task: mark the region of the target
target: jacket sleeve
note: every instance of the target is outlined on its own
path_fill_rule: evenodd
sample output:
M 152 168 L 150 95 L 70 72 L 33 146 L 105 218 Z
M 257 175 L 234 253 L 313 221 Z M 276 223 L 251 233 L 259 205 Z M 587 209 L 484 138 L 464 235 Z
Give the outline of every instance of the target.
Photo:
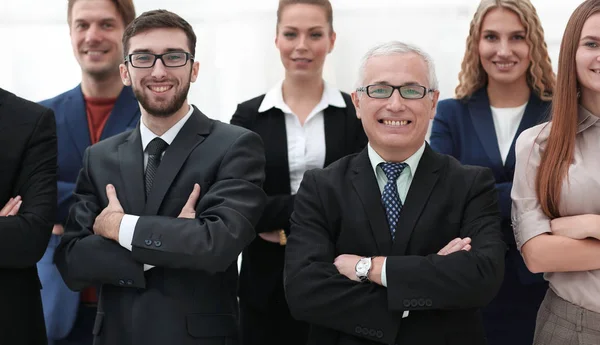
M 336 248 L 332 226 L 327 221 L 326 210 L 318 191 L 323 189 L 315 178 L 314 171 L 308 171 L 304 177 L 297 195 L 294 211 L 291 219 L 292 231 L 288 239 L 285 256 L 284 284 L 287 302 L 293 317 L 306 322 L 372 341 L 393 345 L 400 323 L 402 312 L 397 313 L 389 310 L 386 288 L 373 284 L 364 284 L 355 282 L 340 274 L 333 263 L 336 256 Z M 357 331 L 365 328 L 375 333 Z
M 53 110 L 45 109 L 37 121 L 29 138 L 22 156 L 20 173 L 15 185 L 15 194 L 21 196 L 23 201 L 18 214 L 14 216 L 0 217 L 0 231 L 3 239 L 0 243 L 0 268 L 22 268 L 34 266 L 43 256 L 51 234 L 56 210 L 56 195 L 57 147 L 55 122 Z
M 79 174 L 74 194 L 75 200 L 65 227 L 65 232 L 55 252 L 54 259 L 57 267 L 67 286 L 73 290 L 79 290 L 94 284 L 110 284 L 118 286 L 145 288 L 145 281 L 143 265 L 132 258 L 131 253 L 116 242 L 93 233 L 93 225 L 97 217 L 106 205 L 102 205 L 97 190 L 91 181 L 89 172 L 90 148 L 85 151 L 83 162 L 83 167 Z
M 386 265 L 388 305 L 390 310 L 415 310 L 480 308 L 486 306 L 495 296 L 503 280 L 506 246 L 502 240 L 501 225 L 498 209 L 497 194 L 492 173 L 489 169 L 482 169 L 475 176 L 464 207 L 465 211 L 461 222 L 460 237 L 471 237 L 471 251 L 461 251 L 444 256 L 433 254 L 426 256 L 388 256 Z
M 242 251 L 255 237 L 254 227 L 264 207 L 266 197 L 261 187 L 264 179 L 264 168 L 265 162 L 263 145 L 259 136 L 251 132 L 245 132 L 233 142 L 223 158 L 214 183 L 204 196 L 198 202 L 195 219 L 184 219 L 160 216 L 141 216 L 136 225 L 132 245 L 132 257 L 139 262 L 156 266 L 174 268 L 182 268 L 206 271 L 210 273 L 223 272 L 234 262 Z M 157 237 L 160 245 L 155 245 Z

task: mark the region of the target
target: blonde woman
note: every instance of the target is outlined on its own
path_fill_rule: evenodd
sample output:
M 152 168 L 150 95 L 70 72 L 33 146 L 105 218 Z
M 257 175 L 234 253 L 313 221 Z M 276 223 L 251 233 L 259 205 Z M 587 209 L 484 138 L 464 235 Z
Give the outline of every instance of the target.
M 529 0 L 482 0 L 472 20 L 455 98 L 439 102 L 430 140 L 433 150 L 453 156 L 464 164 L 489 167 L 494 172 L 501 211 L 504 237 L 509 249 L 506 255 L 504 282 L 496 298 L 483 311 L 483 318 L 489 345 L 530 345 L 533 338 L 536 314 L 548 286 L 541 275 L 534 275 L 527 269 L 517 248 L 511 226 L 511 200 L 510 196 L 515 166 L 515 140 L 522 131 L 544 121 L 547 117 L 555 82 L 541 24 L 535 9 Z

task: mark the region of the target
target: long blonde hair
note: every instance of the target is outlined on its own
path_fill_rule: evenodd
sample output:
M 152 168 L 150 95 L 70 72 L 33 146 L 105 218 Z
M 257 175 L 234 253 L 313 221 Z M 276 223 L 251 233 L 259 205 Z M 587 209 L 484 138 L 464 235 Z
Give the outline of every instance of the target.
M 474 92 L 487 84 L 487 74 L 483 68 L 480 59 L 478 46 L 481 33 L 481 26 L 484 16 L 492 9 L 501 7 L 512 11 L 518 15 L 526 30 L 526 41 L 530 49 L 531 62 L 528 69 L 527 82 L 532 91 L 541 99 L 547 101 L 551 100 L 555 85 L 555 77 L 547 50 L 547 45 L 544 39 L 544 32 L 536 10 L 529 0 L 482 0 L 471 22 L 469 35 L 466 42 L 466 48 L 459 75 L 459 85 L 455 88 L 456 99 L 465 99 L 471 96 Z

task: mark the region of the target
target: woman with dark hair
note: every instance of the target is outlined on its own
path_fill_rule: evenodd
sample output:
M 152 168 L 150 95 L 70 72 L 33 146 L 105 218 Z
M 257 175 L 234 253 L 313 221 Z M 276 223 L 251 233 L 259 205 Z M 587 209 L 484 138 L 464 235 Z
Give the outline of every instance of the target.
M 305 171 L 315 168 L 322 168 L 342 157 L 359 151 L 366 146 L 366 137 L 349 95 L 338 90 L 323 80 L 323 67 L 326 57 L 333 49 L 336 37 L 332 22 L 332 8 L 329 0 L 280 0 L 278 9 L 275 44 L 280 52 L 281 60 L 285 70 L 285 78 L 267 93 L 240 104 L 230 123 L 247 128 L 261 135 L 265 146 L 266 162 L 266 177 L 264 189 L 268 196 L 268 202 L 256 229 L 258 236 L 249 247 L 244 250 L 239 281 L 240 319 L 243 345 L 303 345 L 307 342 L 308 325 L 291 317 L 284 295 L 283 280 L 284 251 L 294 199 Z
M 516 242 L 529 269 L 533 272 L 543 272 L 550 285 L 537 316 L 534 344 L 542 345 L 600 344 L 600 180 L 598 176 L 600 161 L 597 157 L 600 138 L 600 0 L 589 0 L 582 3 L 573 13 L 566 27 L 560 49 L 556 88 L 553 99 L 551 121 L 523 132 L 517 141 L 516 150 L 517 162 L 512 193 L 513 205 L 513 225 Z
M 505 258 L 505 277 L 498 295 L 482 312 L 488 343 L 492 345 L 530 345 L 533 338 L 536 314 L 547 288 L 547 284 L 540 275 L 534 275 L 528 271 L 517 248 L 511 226 L 511 192 L 515 162 L 514 143 L 519 134 L 524 130 L 546 120 L 555 82 L 542 28 L 535 9 L 529 0 L 482 0 L 472 20 L 455 99 L 450 99 L 439 102 L 433 124 L 430 142 L 433 149 L 453 156 L 464 164 L 489 167 L 494 172 L 499 199 L 504 237 L 509 249 Z

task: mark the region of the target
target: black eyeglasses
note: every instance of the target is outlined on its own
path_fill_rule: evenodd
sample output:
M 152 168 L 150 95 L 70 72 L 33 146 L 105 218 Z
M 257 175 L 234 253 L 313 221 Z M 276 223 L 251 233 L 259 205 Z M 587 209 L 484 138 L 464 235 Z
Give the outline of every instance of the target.
M 420 99 L 424 98 L 426 94 L 436 91 L 433 89 L 429 89 L 421 85 L 414 84 L 395 86 L 384 84 L 374 84 L 364 87 L 360 87 L 355 90 L 358 92 L 366 92 L 369 97 L 377 99 L 386 99 L 391 97 L 393 93 L 397 88 L 401 97 L 405 99 Z
M 186 65 L 188 60 L 192 60 L 195 58 L 190 53 L 184 52 L 170 52 L 162 54 L 142 53 L 137 53 L 129 54 L 125 59 L 125 63 L 129 62 L 132 67 L 139 68 L 152 68 L 155 64 L 157 59 L 161 60 L 164 66 L 169 67 L 180 67 Z

